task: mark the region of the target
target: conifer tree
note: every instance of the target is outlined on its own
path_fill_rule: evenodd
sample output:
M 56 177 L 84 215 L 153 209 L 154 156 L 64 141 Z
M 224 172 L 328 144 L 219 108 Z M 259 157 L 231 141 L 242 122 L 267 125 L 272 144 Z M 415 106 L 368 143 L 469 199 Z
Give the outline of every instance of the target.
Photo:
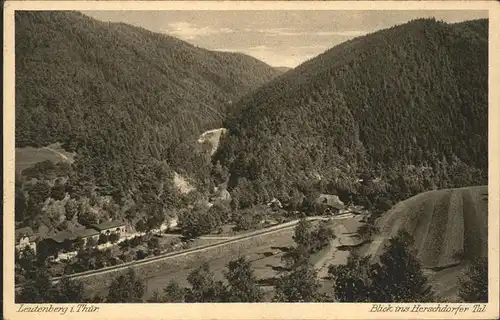
M 226 298 L 226 289 L 222 282 L 214 280 L 214 275 L 210 269 L 208 263 L 203 263 L 202 265 L 190 273 L 187 279 L 191 287 L 187 289 L 185 298 L 186 302 L 223 302 Z
M 145 292 L 145 287 L 141 279 L 137 275 L 133 269 L 129 269 L 126 274 L 116 277 L 112 282 L 110 286 L 109 291 L 107 298 L 107 302 L 114 303 L 138 303 L 142 302 L 143 296 Z
M 374 264 L 370 270 L 371 278 L 370 301 L 377 302 L 434 302 L 435 296 L 426 276 L 423 273 L 421 265 L 415 254 L 414 243 L 413 239 L 407 231 L 401 230 L 396 237 L 392 238 L 386 247 L 385 251 L 380 257 L 380 263 Z
M 317 276 L 317 272 L 310 263 L 306 262 L 297 265 L 291 272 L 284 272 L 278 280 L 275 286 L 276 294 L 273 300 L 277 302 L 313 302 L 321 300 L 321 296 L 318 291 L 320 286 Z
M 462 301 L 470 303 L 476 302 L 474 303 L 488 303 L 488 257 L 482 257 L 476 259 L 472 261 L 470 265 L 466 271 L 463 277 L 459 278 L 459 297 Z
M 249 261 L 248 261 L 243 257 L 241 257 L 236 260 L 230 261 L 227 266 L 227 271 L 225 272 L 225 276 L 228 282 L 227 293 L 229 302 L 260 302 L 263 298 L 263 293 L 257 283 L 257 279 L 251 266 Z

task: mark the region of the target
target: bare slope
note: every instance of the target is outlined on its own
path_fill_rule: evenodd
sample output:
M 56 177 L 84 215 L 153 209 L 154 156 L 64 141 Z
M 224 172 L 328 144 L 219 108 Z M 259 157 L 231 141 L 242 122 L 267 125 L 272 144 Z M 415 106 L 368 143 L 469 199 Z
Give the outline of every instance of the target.
M 472 187 L 453 189 L 448 189 L 425 192 L 399 203 L 377 220 L 381 238 L 389 238 L 393 236 L 401 229 L 405 229 L 413 235 L 418 251 L 418 257 L 426 268 L 442 268 L 457 264 L 464 260 L 469 260 L 474 257 L 487 255 L 487 225 L 488 221 L 487 186 Z

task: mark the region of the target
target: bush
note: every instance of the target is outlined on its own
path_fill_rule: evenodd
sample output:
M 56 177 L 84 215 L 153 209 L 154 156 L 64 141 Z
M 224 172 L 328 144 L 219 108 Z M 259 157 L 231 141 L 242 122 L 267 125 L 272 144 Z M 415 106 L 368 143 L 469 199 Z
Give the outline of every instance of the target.
M 108 240 L 112 243 L 116 243 L 120 238 L 120 234 L 118 233 L 111 233 L 108 238 Z
M 141 249 L 136 252 L 136 256 L 137 260 L 141 260 L 147 257 L 148 255 L 149 254 L 145 251 Z
M 98 244 L 103 244 L 108 242 L 109 241 L 109 237 L 105 234 L 101 234 L 99 235 Z
M 485 257 L 475 259 L 470 265 L 466 271 L 463 277 L 459 278 L 459 296 L 463 302 L 470 303 L 488 303 L 488 259 Z

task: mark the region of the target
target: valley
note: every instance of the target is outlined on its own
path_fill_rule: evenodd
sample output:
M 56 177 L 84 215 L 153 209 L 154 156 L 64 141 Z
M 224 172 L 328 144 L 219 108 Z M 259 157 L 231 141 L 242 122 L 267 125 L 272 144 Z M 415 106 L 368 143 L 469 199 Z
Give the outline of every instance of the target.
M 186 39 L 120 22 L 100 21 L 77 11 L 23 11 L 15 14 L 16 83 L 15 180 L 15 269 L 16 301 L 27 302 L 165 303 L 178 302 L 481 302 L 487 294 L 488 215 L 488 19 L 448 22 L 433 18 L 416 18 L 327 46 L 323 53 L 307 58 L 297 66 L 272 66 L 247 54 L 205 49 L 191 42 L 201 34 Z M 204 30 L 203 38 L 212 36 L 215 31 L 207 26 Z M 234 29 L 221 28 L 230 40 Z

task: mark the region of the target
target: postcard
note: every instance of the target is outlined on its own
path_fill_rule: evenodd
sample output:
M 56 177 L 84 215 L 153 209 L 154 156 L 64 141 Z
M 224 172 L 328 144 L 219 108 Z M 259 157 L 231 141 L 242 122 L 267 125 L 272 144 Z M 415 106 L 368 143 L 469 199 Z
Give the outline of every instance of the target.
M 499 131 L 500 5 L 490 1 L 345 1 L 7 1 L 4 6 L 4 224 L 4 313 L 6 319 L 376 319 L 490 319 L 499 318 Z

